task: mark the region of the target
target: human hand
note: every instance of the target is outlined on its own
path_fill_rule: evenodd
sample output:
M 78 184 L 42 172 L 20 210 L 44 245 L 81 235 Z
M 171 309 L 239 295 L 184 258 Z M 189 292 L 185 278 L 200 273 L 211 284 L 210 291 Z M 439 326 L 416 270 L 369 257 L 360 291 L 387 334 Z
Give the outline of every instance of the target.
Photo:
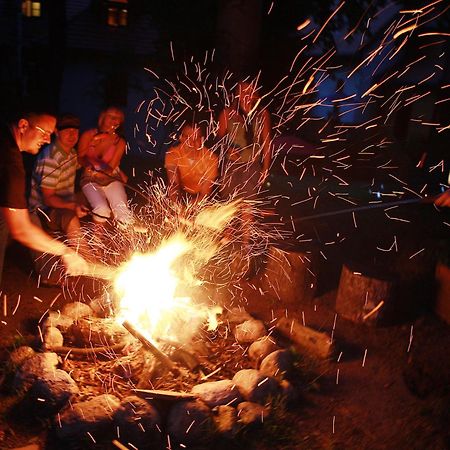
M 90 211 L 89 208 L 84 205 L 81 205 L 77 204 L 75 208 L 75 211 L 78 218 L 80 218 L 84 217 L 89 214 Z
M 73 249 L 67 248 L 61 258 L 65 266 L 67 275 L 74 276 L 85 275 L 88 271 L 88 263 L 77 253 Z

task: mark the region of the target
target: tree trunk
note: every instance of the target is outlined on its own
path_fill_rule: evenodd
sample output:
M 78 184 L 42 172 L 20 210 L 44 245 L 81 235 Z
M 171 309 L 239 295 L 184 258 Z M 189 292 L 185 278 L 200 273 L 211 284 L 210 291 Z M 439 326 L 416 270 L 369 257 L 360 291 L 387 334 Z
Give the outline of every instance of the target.
M 341 316 L 354 322 L 373 324 L 383 323 L 394 320 L 389 315 L 389 311 L 393 310 L 392 305 L 394 298 L 394 284 L 390 279 L 381 276 L 377 273 L 369 273 L 351 268 L 345 264 L 342 269 L 336 302 L 336 310 Z
M 221 0 L 219 4 L 219 10 L 217 30 L 217 42 L 219 63 L 224 70 L 229 70 L 238 76 L 242 77 L 253 74 L 257 68 L 262 18 L 262 0 Z

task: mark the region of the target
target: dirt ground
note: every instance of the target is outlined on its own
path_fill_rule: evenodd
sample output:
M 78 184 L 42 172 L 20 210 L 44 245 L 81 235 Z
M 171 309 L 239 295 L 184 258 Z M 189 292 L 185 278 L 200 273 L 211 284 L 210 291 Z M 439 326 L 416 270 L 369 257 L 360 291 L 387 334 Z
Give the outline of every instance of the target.
M 269 320 L 273 317 L 282 317 L 287 307 L 291 316 L 320 331 L 331 333 L 335 322 L 334 336 L 337 353 L 326 367 L 314 367 L 305 361 L 305 377 L 301 397 L 293 408 L 277 410 L 272 420 L 258 433 L 217 444 L 218 448 L 236 449 L 246 447 L 254 449 L 447 449 L 450 444 L 450 412 L 450 359 L 447 352 L 450 347 L 450 327 L 428 310 L 411 319 L 390 327 L 370 327 L 354 324 L 334 315 L 337 283 L 336 271 L 322 270 L 324 279 L 319 285 L 317 295 L 311 302 L 288 305 L 262 297 L 252 287 L 252 283 L 243 283 L 242 287 L 246 300 L 242 305 L 257 317 Z M 37 288 L 27 251 L 14 243 L 8 251 L 4 277 L 4 292 L 7 296 L 6 316 L 3 309 L 0 327 L 0 356 L 3 363 L 12 349 L 21 344 L 35 345 L 38 340 L 37 326 L 41 317 L 53 302 L 52 309 L 57 309 L 66 302 L 93 297 L 102 287 L 91 281 L 72 283 L 70 288 Z M 0 427 L 0 448 L 9 449 L 35 443 L 45 448 L 45 426 L 25 427 L 9 419 L 2 408 Z M 17 307 L 19 293 L 21 302 Z
M 215 449 L 312 449 L 418 449 L 450 449 L 450 326 L 433 313 L 433 302 L 435 297 L 434 272 L 437 245 L 448 237 L 448 219 L 436 215 L 430 205 L 402 210 L 397 215 L 410 223 L 389 220 L 381 213 L 359 214 L 355 222 L 349 217 L 329 220 L 325 224 L 299 230 L 307 237 L 311 236 L 322 243 L 316 294 L 313 300 L 287 304 L 261 295 L 251 282 L 242 282 L 234 306 L 243 306 L 256 317 L 267 320 L 285 315 L 287 307 L 290 316 L 317 330 L 333 334 L 336 350 L 332 360 L 325 366 L 301 360 L 302 390 L 300 400 L 290 409 L 278 408 L 269 422 L 262 429 L 231 441 L 215 442 Z M 38 288 L 28 251 L 13 242 L 8 251 L 3 276 L 3 290 L 0 305 L 0 370 L 13 348 L 25 344 L 35 346 L 39 344 L 38 323 L 50 306 L 57 310 L 67 302 L 78 300 L 87 301 L 102 291 L 101 283 L 84 279 L 69 280 L 64 288 Z M 335 306 L 341 266 L 350 259 L 392 270 L 403 285 L 400 309 L 396 325 L 374 327 L 353 323 L 335 315 Z M 11 449 L 31 444 L 40 445 L 40 450 L 45 448 L 45 423 L 25 427 L 5 414 L 5 393 L 0 390 L 0 445 L 0 449 Z M 277 189 L 292 191 L 292 179 L 280 179 Z M 343 236 L 347 238 L 342 245 L 327 245 Z M 399 250 L 385 251 L 392 243 L 393 236 Z M 298 250 L 305 250 L 297 241 Z

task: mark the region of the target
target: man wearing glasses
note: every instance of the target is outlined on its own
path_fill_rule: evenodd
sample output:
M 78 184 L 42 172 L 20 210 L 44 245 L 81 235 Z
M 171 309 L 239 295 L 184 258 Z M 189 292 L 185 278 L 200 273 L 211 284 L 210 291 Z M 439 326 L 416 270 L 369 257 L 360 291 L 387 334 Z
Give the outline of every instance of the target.
M 46 113 L 28 113 L 21 116 L 15 121 L 6 126 L 0 128 L 0 282 L 3 269 L 4 256 L 9 231 L 14 239 L 33 250 L 60 256 L 68 274 L 73 275 L 85 274 L 88 270 L 87 262 L 73 250 L 57 240 L 53 239 L 40 228 L 33 224 L 30 219 L 25 193 L 26 187 L 26 180 L 21 151 L 33 154 L 37 154 L 43 144 L 49 144 L 56 125 L 56 119 L 53 115 Z

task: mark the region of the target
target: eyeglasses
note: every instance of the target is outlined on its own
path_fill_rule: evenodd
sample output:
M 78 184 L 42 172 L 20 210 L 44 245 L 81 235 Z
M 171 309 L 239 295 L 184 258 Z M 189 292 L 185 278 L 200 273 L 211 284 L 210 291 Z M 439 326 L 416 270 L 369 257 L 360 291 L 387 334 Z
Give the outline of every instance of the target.
M 42 128 L 36 125 L 34 125 L 34 128 L 40 132 L 43 138 L 44 137 L 50 139 L 52 134 L 52 132 L 45 130 Z

